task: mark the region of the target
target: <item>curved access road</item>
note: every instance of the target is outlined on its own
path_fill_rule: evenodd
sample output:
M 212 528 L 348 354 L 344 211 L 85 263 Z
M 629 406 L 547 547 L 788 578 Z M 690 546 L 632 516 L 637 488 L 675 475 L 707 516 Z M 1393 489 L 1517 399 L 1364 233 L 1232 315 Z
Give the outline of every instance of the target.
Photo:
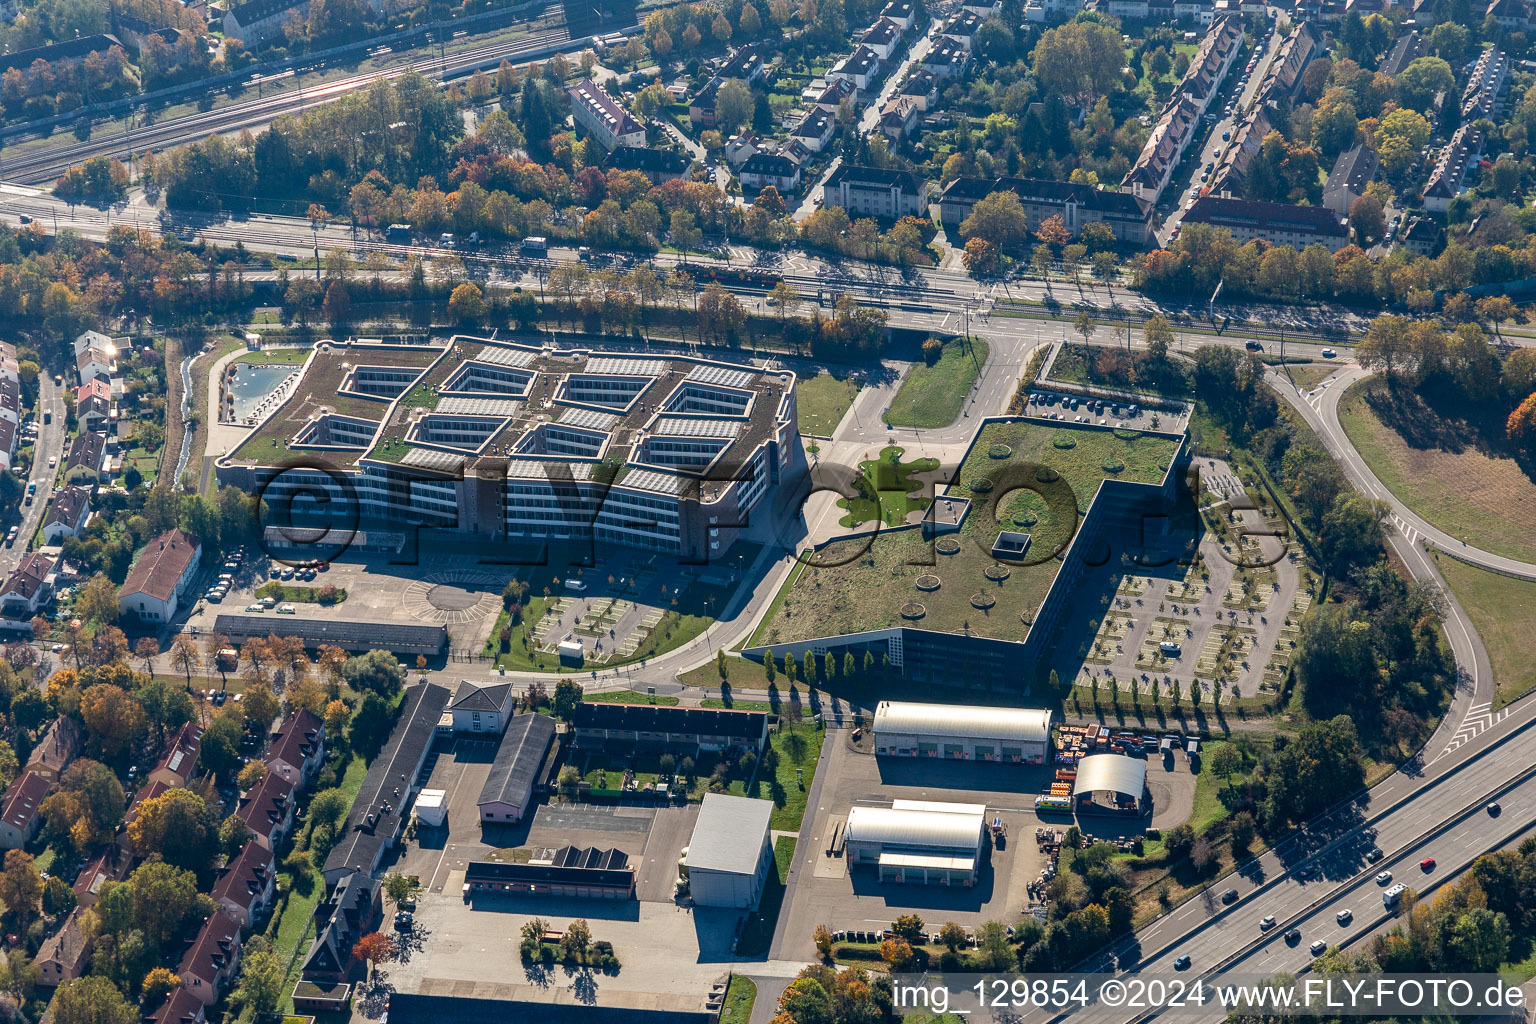
M 1350 363 L 1316 389 L 1300 389 L 1280 378 L 1275 385 L 1303 414 L 1358 490 L 1391 506 L 1393 524 L 1397 532 L 1413 543 L 1431 544 L 1470 564 L 1520 578 L 1536 580 L 1536 564 L 1495 554 L 1466 544 L 1463 540 L 1430 523 L 1414 512 L 1379 480 L 1349 440 L 1341 424 L 1338 407 L 1345 391 L 1351 386 L 1369 377 L 1373 373 Z

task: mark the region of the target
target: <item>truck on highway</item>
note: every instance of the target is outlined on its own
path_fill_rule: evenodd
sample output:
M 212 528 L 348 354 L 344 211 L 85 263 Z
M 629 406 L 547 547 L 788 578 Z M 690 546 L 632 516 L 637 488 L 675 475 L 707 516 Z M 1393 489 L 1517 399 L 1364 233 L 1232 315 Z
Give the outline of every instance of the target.
M 386 241 L 396 244 L 409 244 L 412 240 L 412 231 L 409 224 L 390 224 L 386 230 Z
M 524 255 L 543 257 L 547 255 L 548 251 L 547 238 L 540 236 L 530 236 L 524 238 L 521 243 L 521 249 Z
M 1385 907 L 1392 908 L 1397 906 L 1406 890 L 1406 886 L 1402 883 L 1398 883 L 1383 891 L 1382 896 Z

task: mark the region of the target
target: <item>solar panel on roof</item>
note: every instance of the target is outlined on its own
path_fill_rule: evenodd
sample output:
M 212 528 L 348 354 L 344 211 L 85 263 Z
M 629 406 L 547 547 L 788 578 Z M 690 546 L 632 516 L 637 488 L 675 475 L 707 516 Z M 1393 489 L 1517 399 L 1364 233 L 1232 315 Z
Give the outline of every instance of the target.
M 589 373 L 643 376 L 660 376 L 669 369 L 669 364 L 664 360 L 611 356 L 599 356 L 589 360 L 584 370 Z
M 621 482 L 622 487 L 674 495 L 682 493 L 687 485 L 687 481 L 680 476 L 648 470 L 636 469 L 624 476 Z
M 449 472 L 455 472 L 460 469 L 464 461 L 462 456 L 432 449 L 420 448 L 413 448 L 400 459 L 402 464 L 423 468 Z
M 741 428 L 741 421 L 703 418 L 671 417 L 662 417 L 657 419 L 651 431 L 654 435 L 716 438 L 734 438 L 738 436 Z
M 444 397 L 439 400 L 436 412 L 453 415 L 473 415 L 511 417 L 518 415 L 524 407 L 520 401 L 514 399 L 477 397 Z
M 529 350 L 492 347 L 487 347 L 476 356 L 477 361 L 515 367 L 525 367 L 531 365 L 538 354 Z
M 560 417 L 559 422 L 565 425 L 607 431 L 620 418 L 614 414 L 592 409 L 570 407 L 565 409 Z
M 688 374 L 687 379 L 705 383 L 737 388 L 747 387 L 757 374 L 753 371 L 723 366 L 701 365 L 696 367 Z

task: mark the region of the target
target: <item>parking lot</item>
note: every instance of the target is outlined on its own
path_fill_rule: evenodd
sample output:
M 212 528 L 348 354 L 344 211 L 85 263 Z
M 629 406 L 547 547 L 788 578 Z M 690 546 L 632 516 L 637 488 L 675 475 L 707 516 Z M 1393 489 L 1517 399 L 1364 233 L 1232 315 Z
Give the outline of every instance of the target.
M 698 805 L 658 807 L 544 803 L 520 823 L 482 828 L 476 803 L 496 747 L 491 741 L 461 740 L 431 755 L 428 787 L 447 792 L 447 827 L 417 830 L 394 869 L 420 878 L 424 886 L 414 917 L 416 941 L 407 961 L 388 967 L 388 982 L 398 991 L 697 1011 L 706 993 L 727 971 L 740 912 L 679 906 L 672 897 L 678 859 L 690 841 Z M 635 869 L 637 900 L 620 901 L 529 895 L 478 895 L 470 905 L 463 902 L 462 887 L 468 863 L 511 848 L 557 849 L 566 845 L 622 849 Z M 522 965 L 518 950 L 521 925 L 537 917 L 559 930 L 577 917 L 589 920 L 594 939 L 611 941 L 622 967 L 616 976 L 574 969 Z
M 795 855 L 799 870 L 785 898 L 782 947 L 774 955 L 789 959 L 814 957 L 813 931 L 821 923 L 834 930 L 858 930 L 888 927 L 897 916 L 915 912 L 932 931 L 950 919 L 972 930 L 990 919 L 1012 924 L 1029 911 L 1028 884 L 1039 875 L 1045 862 L 1032 837 L 1039 820 L 1033 812 L 1033 797 L 1042 791 L 1051 772 L 1049 768 L 991 763 L 887 758 L 855 751 L 840 733 L 829 744 L 827 763 L 818 769 L 818 778 L 825 778 L 816 807 L 809 808 Z M 1000 816 L 1007 828 L 1006 840 L 1000 847 L 989 841 L 983 845 L 983 862 L 977 884 L 968 888 L 880 883 L 874 867 L 849 867 L 841 855 L 828 852 L 854 804 L 888 806 L 895 798 L 986 805 L 988 821 Z
M 1177 409 L 1148 407 L 1141 402 L 1114 398 L 1091 398 L 1081 395 L 1044 390 L 1030 392 L 1023 412 L 1026 417 L 1107 427 L 1180 433 L 1185 429 L 1192 409 L 1181 403 Z

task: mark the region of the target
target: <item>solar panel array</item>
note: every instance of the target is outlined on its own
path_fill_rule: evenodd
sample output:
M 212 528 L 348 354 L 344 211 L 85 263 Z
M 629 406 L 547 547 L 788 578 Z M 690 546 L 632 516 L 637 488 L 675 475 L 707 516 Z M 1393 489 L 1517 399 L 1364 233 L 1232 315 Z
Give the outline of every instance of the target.
M 584 462 L 561 462 L 531 459 L 514 459 L 507 462 L 507 478 L 514 479 L 552 480 L 556 482 L 566 479 L 565 471 L 569 469 L 570 479 L 585 481 L 590 479 L 593 464 Z
M 725 439 L 735 439 L 739 434 L 742 425 L 739 421 L 715 419 L 703 419 L 680 417 L 659 417 L 650 432 L 655 435 Z
M 481 362 L 514 367 L 524 367 L 529 366 L 538 358 L 539 353 L 521 349 L 515 349 L 487 346 L 475 358 Z
M 587 428 L 607 432 L 619 418 L 617 415 L 593 409 L 568 407 L 561 414 L 559 422 L 563 425 L 582 428 Z
M 593 373 L 659 377 L 669 369 L 669 364 L 664 360 L 611 356 L 602 356 L 589 359 L 584 372 Z
M 682 476 L 641 469 L 635 469 L 624 476 L 619 482 L 622 487 L 675 495 L 682 493 L 690 482 Z
M 698 365 L 688 374 L 686 379 L 703 383 L 735 388 L 743 388 L 748 386 L 757 374 L 753 371 L 730 367 L 710 365 Z
M 525 404 L 518 400 L 506 398 L 449 396 L 440 399 L 435 412 L 453 415 L 473 415 L 509 418 L 517 416 L 525 408 Z
M 401 464 L 432 470 L 447 472 L 457 472 L 463 465 L 463 456 L 428 448 L 414 447 L 401 458 Z

